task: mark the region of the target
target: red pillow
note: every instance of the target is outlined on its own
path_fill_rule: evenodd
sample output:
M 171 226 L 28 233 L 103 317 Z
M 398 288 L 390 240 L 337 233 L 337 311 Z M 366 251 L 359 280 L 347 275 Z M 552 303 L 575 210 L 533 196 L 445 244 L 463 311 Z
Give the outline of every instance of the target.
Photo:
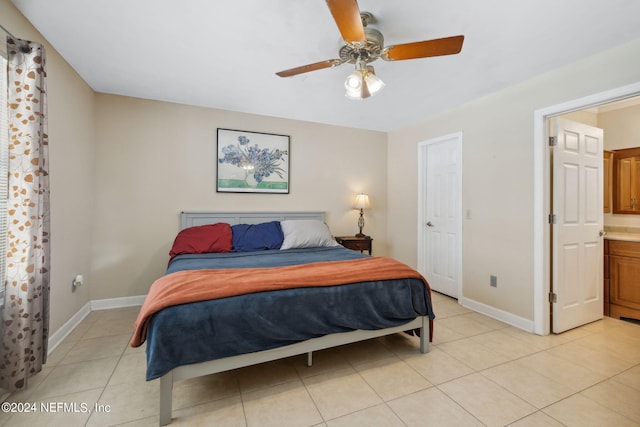
M 181 230 L 175 238 L 173 245 L 169 254 L 171 258 L 181 254 L 216 253 L 223 253 L 232 251 L 232 232 L 230 224 L 226 223 L 217 223 L 191 227 Z

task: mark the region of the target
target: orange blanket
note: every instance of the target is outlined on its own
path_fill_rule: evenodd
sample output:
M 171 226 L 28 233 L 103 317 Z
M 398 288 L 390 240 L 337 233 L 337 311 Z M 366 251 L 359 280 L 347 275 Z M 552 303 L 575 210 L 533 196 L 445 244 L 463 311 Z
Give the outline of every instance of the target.
M 135 323 L 135 332 L 129 344 L 133 347 L 138 347 L 145 341 L 148 322 L 153 314 L 169 306 L 259 292 L 305 287 L 332 286 L 367 281 L 413 278 L 423 280 L 428 289 L 428 284 L 421 274 L 408 266 L 390 258 L 382 257 L 371 257 L 355 260 L 332 261 L 282 267 L 209 270 L 188 270 L 171 273 L 156 280 L 151 287 Z

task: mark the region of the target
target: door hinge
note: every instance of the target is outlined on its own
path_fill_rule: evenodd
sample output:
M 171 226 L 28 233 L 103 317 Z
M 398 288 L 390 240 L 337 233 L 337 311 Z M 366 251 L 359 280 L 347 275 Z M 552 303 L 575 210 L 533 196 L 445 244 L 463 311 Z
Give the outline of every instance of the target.
M 550 292 L 549 295 L 549 303 L 556 303 L 557 301 L 557 294 Z
M 553 136 L 552 136 L 550 137 L 549 138 L 549 146 L 552 147 L 557 146 L 557 137 Z
M 557 218 L 555 214 L 549 214 L 549 219 L 548 217 L 549 223 L 550 224 L 556 224 L 556 222 Z

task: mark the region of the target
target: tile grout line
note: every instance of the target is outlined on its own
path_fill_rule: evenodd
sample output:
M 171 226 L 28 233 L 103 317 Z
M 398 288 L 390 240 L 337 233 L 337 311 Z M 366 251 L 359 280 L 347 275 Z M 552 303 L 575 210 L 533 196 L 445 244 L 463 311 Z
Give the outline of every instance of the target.
M 99 396 L 98 396 L 96 404 L 99 402 L 105 393 L 107 387 L 119 365 L 127 349 L 128 344 L 125 344 L 125 346 L 120 355 L 118 361 L 115 365 L 111 374 L 107 380 Z M 92 412 L 85 423 L 85 427 L 86 427 L 91 419 L 94 415 Z M 136 420 L 132 420 L 130 421 L 134 421 Z

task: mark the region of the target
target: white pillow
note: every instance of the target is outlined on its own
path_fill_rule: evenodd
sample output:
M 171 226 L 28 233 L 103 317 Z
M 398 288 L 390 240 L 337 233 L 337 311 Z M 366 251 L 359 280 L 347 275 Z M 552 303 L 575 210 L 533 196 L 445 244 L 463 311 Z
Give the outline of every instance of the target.
M 286 220 L 281 222 L 281 226 L 284 237 L 284 241 L 280 249 L 283 250 L 295 248 L 322 247 L 327 247 L 340 246 L 333 237 L 327 225 L 323 222 L 319 220 Z

